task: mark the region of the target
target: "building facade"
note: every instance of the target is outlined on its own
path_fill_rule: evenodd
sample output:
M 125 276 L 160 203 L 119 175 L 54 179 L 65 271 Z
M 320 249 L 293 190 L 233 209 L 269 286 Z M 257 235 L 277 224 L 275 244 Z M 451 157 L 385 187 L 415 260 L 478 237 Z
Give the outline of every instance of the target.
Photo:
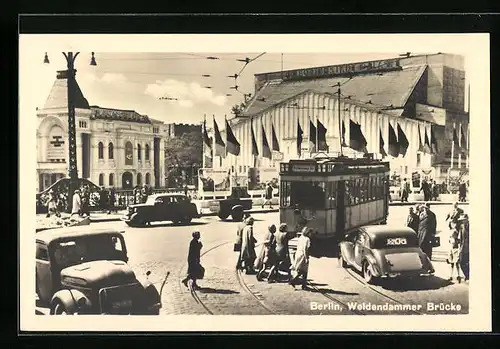
M 381 137 L 384 143 L 383 148 L 388 153 L 390 124 L 397 134 L 399 126 L 409 142 L 406 154 L 397 157 L 387 156 L 392 171 L 403 177 L 410 178 L 415 171 L 422 170 L 440 183 L 445 179 L 451 163 L 451 152 L 454 129 L 459 139 L 467 139 L 466 144 L 455 144 L 453 157 L 454 167 L 466 171 L 468 142 L 469 116 L 464 110 L 465 90 L 464 58 L 460 56 L 439 53 L 431 55 L 414 56 L 383 60 L 259 74 L 255 75 L 255 94 L 239 116 L 230 120 L 231 128 L 242 148 L 239 157 L 229 154 L 223 158 L 214 157 L 214 167 L 233 168 L 236 173 L 246 173 L 250 167 L 274 167 L 278 171 L 279 161 L 315 156 L 310 141 L 310 120 L 316 125 L 317 120 L 325 126 L 328 152 L 338 154 L 341 150 L 341 137 L 342 121 L 345 126 L 345 142 L 349 145 L 350 137 L 349 120 L 360 124 L 370 153 L 380 154 Z M 273 126 L 276 133 L 280 150 L 276 158 L 271 159 L 252 156 L 251 128 L 262 156 L 263 133 L 270 145 Z M 299 123 L 303 133 L 302 152 L 297 154 L 297 130 Z M 343 147 L 342 154 L 363 155 L 351 149 Z M 422 146 L 429 145 L 427 150 Z M 338 91 L 340 83 L 340 97 Z
M 90 106 L 77 84 L 74 99 L 75 107 L 76 138 L 78 177 L 87 179 L 100 186 L 130 189 L 137 185 L 148 184 L 157 188 L 164 186 L 164 141 L 168 130 L 163 122 L 149 118 L 134 111 L 104 108 L 97 106 Z M 37 186 L 39 191 L 43 191 L 59 179 L 68 176 L 68 133 L 67 80 L 64 71 L 60 71 L 43 108 L 37 110 Z

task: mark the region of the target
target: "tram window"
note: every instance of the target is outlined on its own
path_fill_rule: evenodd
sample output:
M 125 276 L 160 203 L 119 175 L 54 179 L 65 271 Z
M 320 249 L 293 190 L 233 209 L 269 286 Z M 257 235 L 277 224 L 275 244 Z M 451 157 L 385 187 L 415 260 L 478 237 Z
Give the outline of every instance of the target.
M 281 181 L 280 197 L 281 203 L 280 205 L 283 207 L 289 207 L 291 204 L 291 182 L 285 181 Z
M 336 202 L 337 198 L 337 183 L 339 182 L 328 182 L 327 185 L 326 208 L 335 209 L 337 206 Z
M 283 204 L 289 206 L 297 206 L 305 208 L 312 208 L 321 209 L 325 208 L 326 200 L 326 182 L 312 182 L 288 182 L 290 187 L 282 187 L 282 190 L 288 190 L 290 194 L 288 199 L 290 200 L 284 199 Z M 282 197 L 286 197 L 287 195 L 282 194 Z

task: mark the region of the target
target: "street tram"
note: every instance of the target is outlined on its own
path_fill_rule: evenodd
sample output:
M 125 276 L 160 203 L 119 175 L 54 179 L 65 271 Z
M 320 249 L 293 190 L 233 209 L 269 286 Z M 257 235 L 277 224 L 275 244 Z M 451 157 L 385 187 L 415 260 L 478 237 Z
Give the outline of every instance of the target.
M 376 224 L 385 224 L 388 215 L 389 181 L 390 170 L 389 163 L 372 157 L 354 158 L 339 156 L 296 160 L 280 163 L 280 222 L 287 224 L 289 231 L 299 232 L 306 225 L 311 228 L 315 233 L 311 240 L 332 238 L 337 240 L 347 233 L 363 225 Z

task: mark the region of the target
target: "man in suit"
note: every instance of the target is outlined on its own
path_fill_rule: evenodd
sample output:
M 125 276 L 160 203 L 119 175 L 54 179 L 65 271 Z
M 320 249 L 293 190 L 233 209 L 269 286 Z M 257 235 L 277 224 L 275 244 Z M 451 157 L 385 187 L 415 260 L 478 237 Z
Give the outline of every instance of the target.
M 408 198 L 410 191 L 410 185 L 406 178 L 404 178 L 404 179 L 401 190 L 401 202 L 408 202 Z

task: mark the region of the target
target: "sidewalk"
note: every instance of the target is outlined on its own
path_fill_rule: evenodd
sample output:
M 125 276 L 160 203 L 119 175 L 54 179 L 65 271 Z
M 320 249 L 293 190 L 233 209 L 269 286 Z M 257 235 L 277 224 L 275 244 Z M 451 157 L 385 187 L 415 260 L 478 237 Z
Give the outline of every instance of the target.
M 123 215 L 127 214 L 127 210 L 121 210 L 116 213 L 107 214 L 106 212 L 91 212 L 90 218 L 91 222 L 104 222 L 119 221 Z M 262 209 L 260 205 L 254 205 L 252 209 L 248 212 L 256 214 L 259 213 L 266 213 L 279 212 L 279 208 L 275 208 L 271 209 L 267 208 Z M 420 204 L 424 204 L 424 201 L 418 201 L 406 202 L 394 201 L 389 203 L 390 206 L 410 206 Z M 207 209 L 203 208 L 201 212 L 202 217 L 217 216 L 217 213 L 211 212 Z M 431 201 L 430 204 L 433 205 L 451 205 L 455 202 L 435 201 Z M 44 217 L 46 214 L 38 214 L 36 218 Z M 468 202 L 462 202 L 458 205 L 468 205 Z

